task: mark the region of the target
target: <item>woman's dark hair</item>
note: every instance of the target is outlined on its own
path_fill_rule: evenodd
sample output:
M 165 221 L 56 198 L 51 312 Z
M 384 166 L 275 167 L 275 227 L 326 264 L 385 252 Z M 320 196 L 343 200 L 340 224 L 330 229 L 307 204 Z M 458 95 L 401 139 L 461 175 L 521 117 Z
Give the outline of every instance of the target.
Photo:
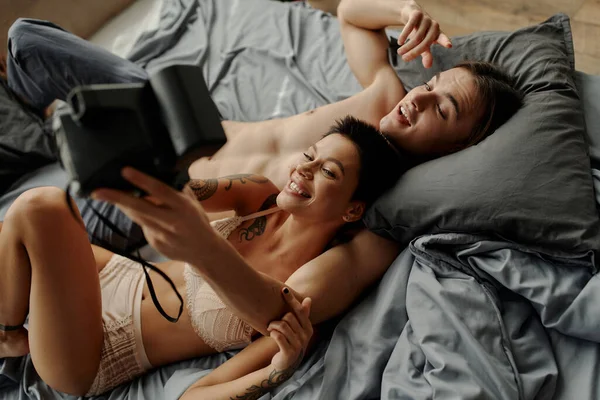
M 360 158 L 359 182 L 352 199 L 364 201 L 368 206 L 386 190 L 391 187 L 406 170 L 413 166 L 409 157 L 403 157 L 399 150 L 394 147 L 384 134 L 372 125 L 351 116 L 347 116 L 337 121 L 323 137 L 333 134 L 339 134 L 349 139 L 357 148 Z
M 465 147 L 476 144 L 492 133 L 505 122 L 521 107 L 523 95 L 515 86 L 515 79 L 493 63 L 473 61 L 463 61 L 453 68 L 462 68 L 468 71 L 473 75 L 479 94 L 478 102 L 485 108 L 482 117 L 466 140 Z

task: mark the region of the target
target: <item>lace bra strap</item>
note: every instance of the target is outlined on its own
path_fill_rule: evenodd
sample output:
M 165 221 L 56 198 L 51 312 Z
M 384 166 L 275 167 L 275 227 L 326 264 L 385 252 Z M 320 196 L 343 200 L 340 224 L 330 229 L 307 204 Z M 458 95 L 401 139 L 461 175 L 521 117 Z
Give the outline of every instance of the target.
M 280 211 L 280 207 L 274 207 L 276 208 L 272 208 L 254 213 L 243 217 L 241 217 L 240 222 L 246 221 L 252 219 L 271 214 Z

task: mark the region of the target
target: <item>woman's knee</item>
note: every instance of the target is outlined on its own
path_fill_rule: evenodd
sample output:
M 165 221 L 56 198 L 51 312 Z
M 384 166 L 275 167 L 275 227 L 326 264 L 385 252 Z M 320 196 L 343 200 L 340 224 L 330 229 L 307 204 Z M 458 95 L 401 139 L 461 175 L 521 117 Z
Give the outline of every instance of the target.
M 74 217 L 72 213 L 67 201 L 66 192 L 60 188 L 52 187 L 41 187 L 30 189 L 19 196 L 10 207 L 6 215 L 6 220 L 12 220 L 17 219 L 32 223 L 38 223 L 42 221 L 59 220 L 64 218 L 71 214 L 71 218 L 75 217 L 80 218 L 77 211 L 76 206 L 70 199 L 75 215 Z

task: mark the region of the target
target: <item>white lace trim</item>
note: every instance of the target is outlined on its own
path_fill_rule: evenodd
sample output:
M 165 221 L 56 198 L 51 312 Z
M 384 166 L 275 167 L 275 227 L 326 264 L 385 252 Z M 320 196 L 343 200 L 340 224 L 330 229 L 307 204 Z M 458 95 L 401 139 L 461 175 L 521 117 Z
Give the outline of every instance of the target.
M 211 223 L 212 227 L 224 238 L 227 239 L 236 228 L 243 222 L 243 218 L 238 216 L 227 218 L 219 220 L 216 220 Z
M 186 297 L 187 303 L 186 307 L 193 328 L 196 334 L 209 346 L 220 352 L 242 345 L 250 343 L 254 330 L 251 326 L 231 312 L 212 289 L 190 265 L 185 264 L 184 271 L 184 277 L 186 284 Z

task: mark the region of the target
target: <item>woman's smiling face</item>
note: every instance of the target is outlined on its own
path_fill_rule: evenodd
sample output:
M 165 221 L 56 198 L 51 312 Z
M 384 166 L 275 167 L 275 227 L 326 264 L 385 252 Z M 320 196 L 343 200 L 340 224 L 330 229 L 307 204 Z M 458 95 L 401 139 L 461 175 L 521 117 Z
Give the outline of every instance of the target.
M 283 209 L 297 216 L 317 221 L 340 220 L 348 208 L 359 182 L 360 168 L 360 154 L 355 144 L 349 139 L 340 134 L 330 134 L 313 145 L 303 153 L 299 157 L 290 170 L 289 179 L 277 199 L 277 204 Z

